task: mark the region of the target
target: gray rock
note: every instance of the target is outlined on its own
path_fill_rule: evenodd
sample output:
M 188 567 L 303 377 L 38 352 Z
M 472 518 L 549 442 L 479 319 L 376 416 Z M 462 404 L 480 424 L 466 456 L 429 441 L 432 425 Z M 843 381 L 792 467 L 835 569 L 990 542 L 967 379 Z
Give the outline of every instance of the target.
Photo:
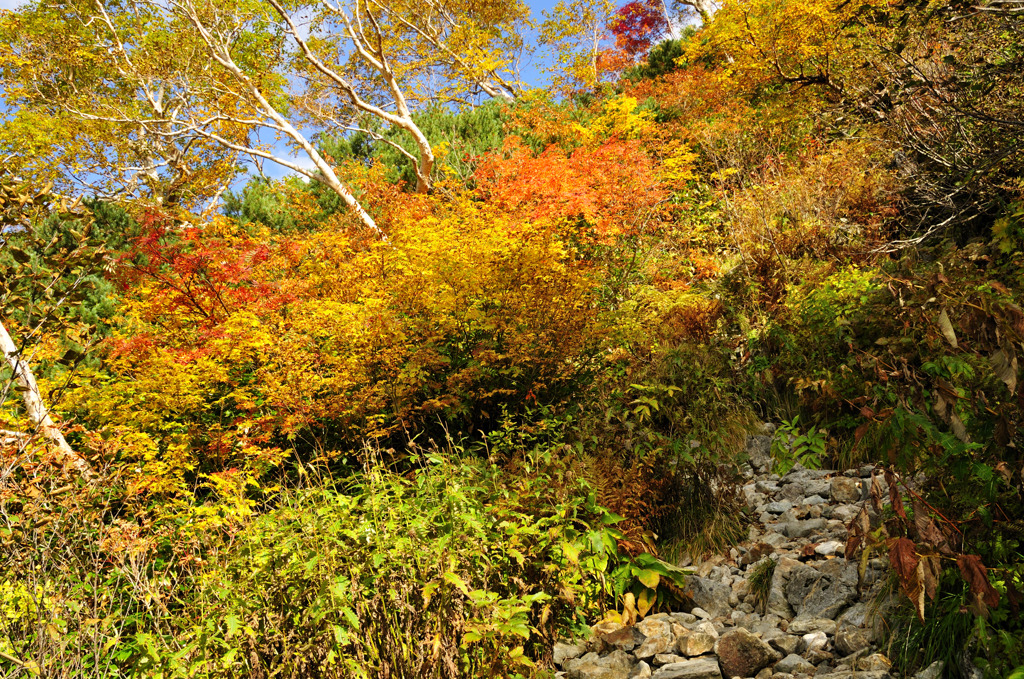
M 771 668 L 764 668 L 756 675 L 755 679 L 771 679 L 773 672 Z
M 636 666 L 634 666 L 629 675 L 629 679 L 650 679 L 652 676 L 652 671 L 650 665 L 641 660 Z
M 805 566 L 794 570 L 786 587 L 786 596 L 789 603 L 800 617 L 826 618 L 833 619 L 844 609 L 856 600 L 856 581 L 851 584 L 844 568 L 838 572 L 838 576 Z M 843 563 L 835 562 L 842 568 Z
M 853 520 L 857 516 L 861 509 L 853 505 L 844 504 L 842 505 L 838 505 L 831 508 L 831 518 L 847 524 Z
M 636 623 L 635 628 L 647 637 L 671 634 L 671 629 L 670 618 L 665 614 L 663 618 L 660 613 L 658 616 L 649 616 Z
M 644 640 L 642 644 L 633 650 L 633 655 L 640 659 L 645 659 L 660 654 L 668 653 L 675 648 L 675 640 L 671 633 L 667 623 L 663 623 L 665 627 L 664 632 L 649 636 Z
M 814 506 L 824 504 L 826 501 L 824 497 L 818 494 L 814 494 L 804 499 L 803 504 L 809 506 Z
M 788 633 L 801 635 L 813 632 L 820 631 L 828 635 L 834 634 L 837 628 L 837 624 L 834 620 L 821 618 L 815 618 L 807 616 L 799 616 L 790 622 L 788 628 Z
M 710 613 L 699 607 L 694 607 L 690 612 L 697 617 L 702 620 L 709 620 L 713 617 Z
M 728 603 L 732 588 L 707 578 L 692 576 L 686 582 L 685 591 L 695 606 L 709 613 L 709 617 L 727 616 L 730 611 Z M 691 614 L 701 617 L 705 617 L 691 609 Z
M 715 652 L 718 656 L 722 671 L 727 677 L 751 677 L 755 675 L 762 669 L 770 665 L 778 659 L 778 653 L 766 643 L 745 629 L 740 628 L 725 632 L 715 645 Z
M 821 518 L 816 519 L 796 520 L 778 524 L 774 529 L 791 539 L 796 539 L 808 537 L 814 532 L 824 530 L 828 524 L 828 520 Z
M 553 662 L 557 665 L 562 666 L 567 660 L 571 660 L 580 657 L 586 650 L 586 645 L 582 643 L 578 643 L 570 644 L 562 642 L 556 642 L 553 647 Z
M 661 667 L 653 673 L 652 679 L 722 679 L 721 671 L 717 660 L 713 658 L 698 658 L 678 663 L 672 663 Z
M 868 607 L 866 603 L 856 603 L 848 609 L 839 617 L 837 621 L 840 625 L 845 624 L 857 627 L 863 627 L 867 621 Z
M 597 634 L 597 645 L 599 651 L 610 650 L 632 651 L 636 647 L 644 642 L 645 636 L 634 626 L 622 628 L 605 634 Z
M 828 497 L 830 493 L 830 481 L 823 479 L 807 480 L 804 485 L 804 490 L 807 495 L 812 496 L 819 496 L 823 498 Z
M 693 632 L 677 640 L 677 646 L 678 652 L 682 655 L 688 657 L 695 657 L 712 651 L 718 636 L 713 636 L 705 632 Z
M 655 655 L 651 663 L 655 666 L 658 667 L 668 664 L 683 662 L 688 659 L 682 656 L 670 653 L 669 653 Z
M 914 679 L 940 679 L 944 669 L 944 661 L 936 661 L 923 670 L 914 675 Z
M 756 470 L 763 470 L 768 468 L 771 463 L 771 451 L 772 437 L 764 435 L 756 435 L 754 436 L 748 436 L 745 448 L 751 465 Z
M 632 665 L 630 658 L 625 652 L 619 650 L 601 658 L 594 653 L 589 653 L 581 658 L 569 661 L 567 667 L 569 679 L 629 679 Z
M 799 649 L 802 642 L 802 638 L 791 635 L 785 635 L 776 638 L 769 641 L 769 644 L 785 656 L 796 653 Z
M 891 679 L 891 675 L 885 671 L 856 671 L 842 670 L 835 672 L 815 676 L 824 679 Z
M 772 502 L 765 505 L 764 511 L 773 514 L 781 514 L 792 509 L 794 504 L 786 499 L 781 501 Z
M 848 623 L 844 623 L 839 625 L 835 633 L 834 644 L 836 651 L 843 656 L 849 655 L 866 648 L 870 646 L 870 638 L 867 630 L 853 626 Z
M 792 674 L 813 674 L 816 667 L 800 656 L 795 654 L 790 654 L 774 665 L 774 671 L 777 672 Z
M 697 617 L 689 613 L 679 613 L 671 613 L 671 618 L 680 624 L 685 626 L 697 624 Z
M 779 490 L 779 486 L 777 482 L 771 481 L 760 480 L 755 483 L 755 488 L 756 492 L 764 494 L 773 494 Z
M 850 504 L 858 502 L 862 499 L 865 485 L 859 478 L 850 478 L 841 476 L 832 478 L 830 486 L 830 496 L 833 502 L 845 504 Z

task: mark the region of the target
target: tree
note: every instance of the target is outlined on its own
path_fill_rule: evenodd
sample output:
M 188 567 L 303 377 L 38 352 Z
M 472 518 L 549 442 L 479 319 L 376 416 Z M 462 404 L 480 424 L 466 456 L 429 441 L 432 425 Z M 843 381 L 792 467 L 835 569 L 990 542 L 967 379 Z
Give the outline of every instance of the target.
M 49 441 L 56 449 L 60 458 L 84 477 L 92 479 L 93 473 L 89 463 L 70 446 L 50 414 L 28 362 L 1 319 L 0 322 L 0 351 L 11 374 L 0 395 L 0 405 L 5 403 L 11 388 L 20 394 L 25 414 L 34 429 L 28 432 L 0 432 L 4 437 L 18 442 L 23 447 L 38 434 Z M 25 213 L 26 207 L 48 208 L 55 198 L 46 190 L 35 193 L 27 192 L 16 182 L 8 180 L 0 170 L 0 236 L 2 244 L 7 244 L 10 230 L 30 228 Z M 80 260 L 96 256 L 98 252 L 85 246 L 70 252 L 61 252 L 55 261 L 47 262 L 49 270 L 44 274 L 49 292 L 57 291 L 59 296 L 52 302 L 51 307 L 43 316 L 44 320 L 73 295 L 78 285 L 78 281 L 60 286 L 61 280 L 74 271 Z M 14 301 L 6 292 L 12 285 L 13 280 L 19 277 L 17 270 L 4 271 L 5 294 L 1 297 L 5 309 Z M 80 217 L 71 211 L 76 207 L 59 201 L 59 210 L 72 217 Z M 16 251 L 13 256 L 23 264 L 27 264 L 31 256 L 23 251 Z M 26 267 L 29 271 L 20 276 L 32 276 L 34 269 Z M 42 319 L 34 330 L 38 330 L 43 323 Z
M 617 9 L 612 18 L 610 28 L 616 39 L 616 47 L 622 50 L 631 58 L 646 52 L 668 31 L 672 28 L 664 10 L 664 4 L 659 0 L 633 0 Z
M 544 12 L 545 20 L 541 23 L 540 42 L 554 51 L 554 66 L 550 69 L 555 87 L 567 92 L 593 87 L 601 77 L 599 60 L 602 44 L 607 38 L 605 31 L 615 7 L 610 0 L 560 0 L 552 10 Z
M 219 149 L 222 154 L 239 154 L 260 162 L 269 160 L 330 187 L 374 232 L 380 229 L 314 142 L 322 134 L 343 135 L 360 130 L 393 145 L 414 167 L 418 192 L 428 191 L 435 158 L 429 141 L 412 118 L 413 111 L 431 102 L 466 104 L 478 96 L 514 97 L 517 90 L 516 61 L 524 48 L 522 31 L 530 22 L 522 2 L 411 0 L 220 0 L 211 4 L 187 0 L 130 0 L 126 2 L 66 0 L 56 12 L 35 4 L 15 15 L 17 20 L 33 24 L 35 31 L 10 30 L 4 78 L 16 86 L 20 108 L 53 118 L 69 117 L 83 125 L 97 125 L 114 144 L 115 131 L 132 131 L 120 146 L 141 146 L 165 165 L 173 165 L 168 148 Z M 413 141 L 408 147 L 383 139 L 366 120 L 377 120 L 407 133 Z M 50 34 L 75 36 L 71 50 L 39 35 L 46 29 Z M 304 163 L 281 151 L 277 141 L 286 144 Z

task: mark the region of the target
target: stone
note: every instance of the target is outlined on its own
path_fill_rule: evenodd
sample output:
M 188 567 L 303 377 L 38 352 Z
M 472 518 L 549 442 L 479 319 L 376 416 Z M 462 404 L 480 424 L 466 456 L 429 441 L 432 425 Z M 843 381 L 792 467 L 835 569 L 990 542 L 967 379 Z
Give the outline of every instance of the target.
M 567 667 L 569 679 L 629 679 L 632 663 L 629 656 L 623 651 L 618 650 L 602 658 L 595 653 L 589 653 L 581 658 L 569 661 Z
M 828 635 L 834 634 L 837 628 L 837 623 L 833 620 L 822 618 L 816 618 L 808 616 L 799 616 L 789 623 L 788 629 L 788 633 L 801 635 L 813 632 L 820 631 Z
M 891 666 L 891 662 L 884 654 L 876 653 L 857 660 L 856 666 L 858 670 L 865 671 L 883 671 L 887 672 Z
M 702 655 L 712 651 L 716 642 L 717 636 L 713 636 L 705 632 L 692 632 L 678 640 L 677 647 L 679 653 L 684 656 L 691 657 Z
M 652 674 L 652 679 L 722 679 L 721 671 L 717 660 L 713 658 L 698 658 L 678 663 L 672 663 L 659 668 Z
M 838 618 L 837 622 L 841 625 L 844 623 L 855 627 L 863 627 L 867 621 L 868 607 L 866 603 L 856 603 L 848 609 Z
M 784 656 L 796 653 L 799 649 L 802 642 L 802 638 L 792 635 L 783 635 L 769 641 L 769 644 Z
M 710 613 L 703 609 L 699 607 L 694 607 L 690 612 L 697 617 L 702 620 L 710 620 L 712 617 Z
M 776 530 L 791 539 L 798 539 L 805 538 L 818 531 L 824 530 L 828 524 L 828 520 L 821 518 L 813 519 L 797 520 L 779 524 L 775 527 Z
M 840 477 L 832 478 L 830 486 L 830 496 L 833 502 L 844 504 L 850 504 L 858 502 L 862 499 L 863 494 L 864 484 L 859 478 Z
M 755 679 L 771 679 L 773 672 L 771 668 L 764 668 L 756 675 Z
M 674 648 L 675 641 L 669 616 L 660 614 L 655 616 L 650 616 L 636 624 L 636 628 L 645 638 L 642 643 L 632 652 L 636 657 L 642 659 L 648 658 L 660 653 L 666 653 Z
M 659 654 L 655 655 L 652 661 L 652 664 L 657 667 L 674 663 L 683 662 L 688 659 L 682 656 L 670 653 L 666 653 L 664 654 Z
M 601 635 L 610 633 L 621 629 L 625 626 L 619 622 L 609 621 L 605 621 L 594 626 L 592 630 L 594 637 L 598 637 Z
M 869 647 L 871 642 L 867 630 L 857 627 L 855 627 L 848 623 L 843 623 L 838 626 L 835 635 L 834 642 L 834 646 L 837 652 L 844 656 L 848 655 Z
M 723 673 L 728 677 L 751 677 L 755 675 L 762 669 L 770 665 L 778 659 L 778 653 L 766 643 L 745 629 L 739 628 L 725 632 L 715 645 L 715 652 L 718 656 Z
M 823 679 L 891 679 L 891 675 L 885 671 L 857 671 L 841 670 L 843 671 L 833 672 L 819 676 Z
M 940 679 L 942 676 L 944 668 L 944 661 L 936 661 L 924 669 L 916 674 L 915 674 L 913 679 Z
M 766 469 L 771 463 L 771 451 L 772 437 L 764 435 L 757 435 L 755 436 L 748 436 L 746 443 L 745 450 L 748 456 L 751 466 L 756 470 L 761 470 Z
M 694 631 L 707 634 L 716 640 L 720 637 L 720 633 L 713 623 L 705 621 L 696 625 Z
M 669 626 L 666 622 L 664 632 L 648 636 L 638 647 L 633 650 L 633 655 L 640 659 L 644 659 L 652 657 L 658 654 L 668 653 L 675 648 L 675 640 L 670 631 Z
M 652 671 L 649 664 L 641 660 L 633 668 L 628 676 L 631 679 L 650 679 L 652 676 Z
M 816 479 L 812 480 L 809 480 L 804 483 L 804 491 L 809 496 L 818 496 L 823 499 L 830 495 L 830 481 L 825 479 Z
M 586 650 L 586 645 L 581 643 L 576 643 L 572 644 L 561 642 L 556 642 L 553 647 L 553 662 L 557 665 L 562 666 L 567 660 L 571 660 L 580 657 Z
M 706 617 L 715 617 L 726 616 L 730 613 L 728 602 L 731 588 L 713 580 L 694 576 L 688 579 L 684 588 L 686 595 L 692 600 L 695 607 L 702 609 L 710 614 Z M 691 610 L 692 614 L 701 617 L 705 617 Z
M 636 623 L 635 628 L 647 637 L 670 634 L 671 630 L 671 625 L 666 616 L 664 618 L 656 616 L 649 616 Z
M 814 494 L 804 499 L 803 504 L 806 506 L 815 506 L 823 504 L 826 502 L 825 498 L 818 494 Z
M 803 652 L 805 655 L 814 651 L 822 650 L 827 646 L 828 642 L 826 634 L 820 631 L 806 633 L 802 638 L 803 646 Z
M 834 618 L 856 600 L 856 581 L 851 585 L 845 575 L 845 570 L 838 578 L 805 565 L 802 569 L 794 570 L 786 587 L 786 599 L 800 617 Z
M 697 617 L 689 613 L 683 613 L 674 613 L 670 614 L 671 618 L 675 621 L 684 626 L 694 624 L 697 622 Z
M 815 553 L 822 556 L 831 556 L 836 554 L 838 550 L 844 546 L 843 544 L 835 540 L 831 540 L 822 543 L 815 547 Z
M 793 503 L 787 500 L 768 503 L 763 510 L 771 514 L 781 514 L 792 509 L 793 509 Z
M 624 627 L 609 633 L 598 635 L 598 641 L 601 650 L 608 649 L 614 649 L 624 651 L 631 651 L 644 642 L 645 636 L 635 627 Z
M 792 674 L 813 674 L 816 667 L 800 656 L 795 654 L 790 654 L 774 665 L 774 671 L 777 672 Z

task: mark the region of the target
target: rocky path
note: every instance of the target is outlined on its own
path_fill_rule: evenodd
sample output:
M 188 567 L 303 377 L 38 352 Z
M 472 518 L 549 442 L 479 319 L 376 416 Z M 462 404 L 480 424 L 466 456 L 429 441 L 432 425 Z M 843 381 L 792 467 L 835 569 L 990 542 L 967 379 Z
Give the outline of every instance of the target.
M 882 636 L 879 612 L 888 604 L 885 586 L 889 568 L 886 558 L 870 558 L 862 576 L 858 561 L 845 560 L 846 527 L 865 505 L 873 475 L 884 488 L 884 482 L 871 466 L 846 472 L 804 469 L 798 466 L 782 477 L 768 473 L 770 435 L 750 437 L 747 442 L 751 461 L 743 494 L 757 521 L 749 530 L 749 538 L 729 552 L 693 566 L 694 573 L 687 582 L 688 605 L 680 612 L 651 614 L 632 627 L 610 622 L 597 625 L 587 642 L 555 644 L 554 659 L 567 679 L 730 679 L 734 677 L 764 679 L 794 679 L 811 676 L 832 679 L 886 679 L 894 676 L 888 659 L 876 648 Z M 914 679 L 937 679 L 942 668 L 933 665 Z M 771 586 L 757 587 L 758 580 Z

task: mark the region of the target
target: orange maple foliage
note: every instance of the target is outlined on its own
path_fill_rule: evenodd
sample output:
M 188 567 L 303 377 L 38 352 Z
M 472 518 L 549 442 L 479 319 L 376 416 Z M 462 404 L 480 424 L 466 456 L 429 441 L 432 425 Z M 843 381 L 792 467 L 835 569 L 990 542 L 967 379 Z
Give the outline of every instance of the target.
M 536 156 L 518 140 L 514 139 L 506 144 L 503 154 L 490 156 L 482 162 L 476 174 L 477 188 L 480 197 L 500 209 L 530 220 L 554 224 L 574 219 L 583 219 L 593 228 L 600 239 L 633 233 L 643 229 L 655 208 L 667 196 L 659 182 L 656 164 L 641 148 L 639 142 L 612 139 L 593 147 L 582 147 L 568 153 L 559 147 L 551 146 Z

